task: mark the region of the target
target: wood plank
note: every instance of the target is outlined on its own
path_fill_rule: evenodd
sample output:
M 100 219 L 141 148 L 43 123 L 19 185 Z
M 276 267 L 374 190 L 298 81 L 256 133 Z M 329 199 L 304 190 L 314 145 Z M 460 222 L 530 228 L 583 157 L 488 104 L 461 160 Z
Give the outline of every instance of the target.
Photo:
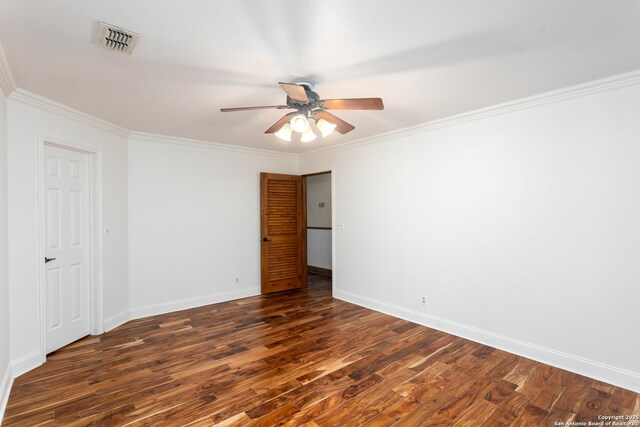
M 68 425 L 233 426 L 263 425 L 324 426 L 454 425 L 459 426 L 545 426 L 564 421 L 593 421 L 597 415 L 633 414 L 640 410 L 639 394 L 552 367 L 332 298 L 329 278 L 313 276 L 305 289 L 254 297 L 134 320 L 106 334 L 87 338 L 62 349 L 50 356 L 44 365 L 15 379 L 2 426 Z
M 308 265 L 307 268 L 308 273 L 311 274 L 319 275 L 324 276 L 330 278 L 332 277 L 332 270 L 330 269 Z

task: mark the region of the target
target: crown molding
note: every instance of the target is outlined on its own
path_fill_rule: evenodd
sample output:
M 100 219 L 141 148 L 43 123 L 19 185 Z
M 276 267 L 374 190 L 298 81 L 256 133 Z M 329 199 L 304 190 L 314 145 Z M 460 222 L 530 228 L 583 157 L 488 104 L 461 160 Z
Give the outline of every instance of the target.
M 11 90 L 9 98 L 27 105 L 62 116 L 95 128 L 103 130 L 134 141 L 156 142 L 211 149 L 275 156 L 286 158 L 304 158 L 316 155 L 342 151 L 431 131 L 442 128 L 531 108 L 640 84 L 640 69 L 632 72 L 617 75 L 532 96 L 487 107 L 368 137 L 300 153 L 294 153 L 227 144 L 215 142 L 132 131 L 104 120 L 20 88 L 8 86 Z M 8 70 L 11 84 L 15 84 L 6 63 L 3 52 L 0 50 L 0 81 L 3 91 L 7 92 L 4 79 Z
M 7 97 L 18 88 L 14 78 L 10 68 L 3 48 L 0 42 L 0 87 L 4 93 Z
M 57 115 L 62 116 L 83 124 L 124 137 L 129 136 L 129 131 L 124 128 L 107 121 L 75 109 L 65 105 L 41 96 L 21 88 L 18 88 L 11 94 L 9 98 L 16 101 Z
M 640 70 L 634 71 L 555 90 L 471 111 L 384 133 L 352 141 L 308 151 L 300 154 L 298 158 L 304 158 L 320 154 L 324 154 L 357 148 L 362 146 L 384 142 L 390 140 L 427 132 L 464 123 L 545 105 L 635 85 L 640 84 Z
M 272 150 L 263 149 L 184 138 L 142 132 L 132 131 L 107 121 L 83 112 L 21 88 L 16 88 L 8 98 L 16 101 L 75 121 L 134 141 L 168 143 L 201 148 L 275 156 L 289 158 L 298 158 L 297 154 Z
M 199 140 L 141 132 L 129 132 L 129 140 L 134 141 L 174 144 L 199 148 L 227 151 L 247 153 L 297 159 L 300 155 L 293 153 L 264 149 L 235 145 Z

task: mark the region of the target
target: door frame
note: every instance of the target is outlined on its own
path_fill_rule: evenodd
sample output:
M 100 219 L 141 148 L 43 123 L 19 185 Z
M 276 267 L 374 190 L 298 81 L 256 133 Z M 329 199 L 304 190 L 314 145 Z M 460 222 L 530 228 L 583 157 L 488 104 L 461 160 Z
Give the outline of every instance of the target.
M 307 257 L 308 253 L 308 242 L 307 220 L 308 210 L 306 209 L 307 201 L 307 178 L 313 176 L 331 174 L 331 246 L 332 254 L 331 258 L 332 278 L 332 294 L 336 288 L 335 265 L 336 260 L 335 257 L 335 200 L 334 177 L 334 169 L 317 172 L 302 174 L 301 175 L 303 183 L 303 190 L 305 210 L 304 229 L 304 244 L 303 242 L 304 250 L 305 271 L 308 269 L 307 265 L 308 261 Z
M 80 143 L 63 140 L 59 138 L 51 138 L 44 136 L 39 136 L 37 149 L 38 199 L 38 240 L 37 244 L 38 268 L 38 320 L 41 354 L 41 364 L 46 361 L 46 275 L 43 260 L 45 256 L 45 238 L 44 179 L 44 156 L 45 146 L 50 146 L 86 154 L 88 158 L 89 198 L 89 264 L 90 270 L 88 287 L 90 303 L 89 311 L 91 335 L 97 335 L 104 332 L 103 312 L 103 283 L 102 272 L 103 266 L 102 205 L 101 167 L 101 152 L 93 147 Z

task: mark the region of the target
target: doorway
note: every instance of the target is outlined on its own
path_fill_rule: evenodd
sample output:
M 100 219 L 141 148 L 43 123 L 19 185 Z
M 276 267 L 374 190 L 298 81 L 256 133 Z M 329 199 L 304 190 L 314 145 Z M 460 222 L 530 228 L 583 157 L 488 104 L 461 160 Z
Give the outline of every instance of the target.
M 306 238 L 307 244 L 307 260 L 308 280 L 309 286 L 318 283 L 330 283 L 332 276 L 332 216 L 331 171 L 305 175 L 307 224 Z
M 331 171 L 327 171 L 300 176 L 270 173 L 260 173 L 261 275 L 261 290 L 263 294 L 304 288 L 309 284 L 320 282 L 331 287 L 332 275 L 332 214 Z

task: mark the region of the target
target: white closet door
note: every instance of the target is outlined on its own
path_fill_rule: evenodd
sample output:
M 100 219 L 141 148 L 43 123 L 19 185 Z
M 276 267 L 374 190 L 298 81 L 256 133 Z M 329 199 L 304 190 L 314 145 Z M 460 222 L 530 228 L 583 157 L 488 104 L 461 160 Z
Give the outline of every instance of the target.
M 43 162 L 45 191 L 44 196 L 45 218 L 45 265 L 46 304 L 45 309 L 47 354 L 90 334 L 90 282 L 89 247 L 89 194 L 88 155 L 70 150 L 45 145 Z

